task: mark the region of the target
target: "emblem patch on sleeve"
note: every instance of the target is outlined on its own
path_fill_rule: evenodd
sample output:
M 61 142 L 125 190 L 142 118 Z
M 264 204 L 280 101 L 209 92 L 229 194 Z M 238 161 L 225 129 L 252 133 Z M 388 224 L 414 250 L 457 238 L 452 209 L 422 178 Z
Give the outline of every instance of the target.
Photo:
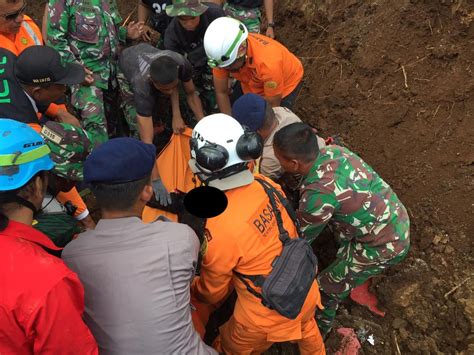
M 278 86 L 277 82 L 273 81 L 267 81 L 269 82 L 265 82 L 264 86 L 266 87 L 264 88 L 274 89 L 278 87 Z

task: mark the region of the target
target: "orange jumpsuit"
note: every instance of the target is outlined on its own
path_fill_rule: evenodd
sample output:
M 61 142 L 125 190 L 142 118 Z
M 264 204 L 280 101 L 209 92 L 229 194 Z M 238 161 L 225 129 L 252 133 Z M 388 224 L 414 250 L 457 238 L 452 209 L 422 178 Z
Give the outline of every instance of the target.
M 23 50 L 31 46 L 38 45 L 43 45 L 43 38 L 40 30 L 33 20 L 28 16 L 24 15 L 24 19 L 18 33 L 10 35 L 0 33 L 0 47 L 7 49 L 18 56 Z M 65 193 L 59 193 L 57 197 L 60 202 L 63 204 L 70 200 L 77 208 L 75 215 L 76 219 L 84 219 L 88 214 L 87 207 L 76 188 L 75 188 Z M 46 112 L 48 115 L 54 117 L 61 108 L 65 109 L 65 105 L 59 105 L 52 103 Z M 29 125 L 39 133 L 42 129 L 38 123 Z
M 199 300 L 212 304 L 219 303 L 234 286 L 238 296 L 233 315 L 229 321 L 220 328 L 220 350 L 228 354 L 241 354 L 262 353 L 275 342 L 298 341 L 301 354 L 325 354 L 324 345 L 314 318 L 316 308 L 321 306 L 317 281 L 314 282 L 299 316 L 293 321 L 262 305 L 260 300 L 249 292 L 241 281 L 233 274 L 233 270 L 250 275 L 268 275 L 271 270 L 271 263 L 281 252 L 282 248 L 275 216 L 271 211 L 270 201 L 259 182 L 255 181 L 251 184 L 227 191 L 228 207 L 221 215 L 207 220 L 204 244 L 201 249 L 203 253 L 200 277 L 194 278 L 192 291 Z M 284 226 L 291 236 L 297 236 L 295 226 L 283 207 L 281 211 Z M 266 180 L 281 191 L 279 186 L 263 176 L 258 176 Z
M 230 72 L 226 69 L 218 68 L 213 68 L 213 74 L 216 78 L 225 79 L 230 75 L 239 81 L 242 86 L 243 93 L 253 93 L 265 97 L 271 97 L 281 95 L 282 98 L 286 97 L 296 88 L 303 78 L 304 71 L 303 66 L 299 59 L 285 47 L 278 42 L 265 36 L 251 33 L 248 37 L 247 57 L 245 65 L 237 72 Z

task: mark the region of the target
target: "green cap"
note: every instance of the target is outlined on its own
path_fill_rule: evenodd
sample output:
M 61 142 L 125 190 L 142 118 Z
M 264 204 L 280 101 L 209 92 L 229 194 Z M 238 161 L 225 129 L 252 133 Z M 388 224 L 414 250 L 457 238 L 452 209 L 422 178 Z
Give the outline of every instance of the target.
M 182 16 L 192 16 L 196 17 L 202 15 L 208 8 L 208 6 L 201 4 L 201 0 L 173 0 L 172 5 L 166 6 L 166 11 L 167 15 L 171 17 Z
M 69 180 L 79 181 L 83 180 L 83 163 L 93 149 L 93 145 L 86 131 L 80 128 L 70 124 L 48 121 L 43 127 L 41 131 L 42 136 L 51 151 L 50 156 L 54 163 L 53 173 L 59 176 Z

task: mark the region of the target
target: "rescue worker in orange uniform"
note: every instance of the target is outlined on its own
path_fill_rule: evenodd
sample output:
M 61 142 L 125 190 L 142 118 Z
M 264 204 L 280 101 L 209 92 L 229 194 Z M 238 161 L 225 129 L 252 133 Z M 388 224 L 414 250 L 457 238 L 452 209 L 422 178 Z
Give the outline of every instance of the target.
M 279 238 L 279 229 L 267 194 L 248 168 L 248 162 L 258 157 L 261 153 L 263 146 L 261 139 L 257 134 L 245 131 L 236 120 L 226 114 L 215 114 L 203 118 L 194 128 L 191 140 L 191 168 L 201 181 L 224 192 L 228 202 L 227 207 L 223 213 L 215 217 L 207 219 L 204 242 L 201 249 L 203 256 L 200 276 L 193 279 L 192 292 L 199 301 L 209 304 L 218 304 L 235 288 L 238 295 L 233 315 L 220 329 L 220 336 L 216 342 L 216 350 L 229 354 L 247 354 L 264 353 L 274 342 L 297 341 L 302 354 L 325 354 L 324 344 L 314 318 L 316 308 L 320 305 L 320 297 L 317 282 L 313 282 L 299 315 L 294 319 L 285 318 L 274 310 L 265 307 L 258 298 L 249 292 L 243 282 L 236 276 L 235 272 L 248 275 L 268 275 L 272 269 L 272 261 L 282 252 L 282 244 Z M 284 227 L 291 236 L 296 236 L 296 226 L 283 207 L 281 213 Z M 280 187 L 269 179 L 259 176 L 280 191 Z
M 249 33 L 246 27 L 240 21 L 227 17 L 221 17 L 212 22 L 206 31 L 204 38 L 204 46 L 208 59 L 209 66 L 213 68 L 214 83 L 217 103 L 221 112 L 231 115 L 231 101 L 228 94 L 229 75 L 239 81 L 241 86 L 235 84 L 232 96 L 234 102 L 242 94 L 252 93 L 262 96 L 274 107 L 282 106 L 292 109 L 295 101 L 301 89 L 304 71 L 303 66 L 299 59 L 284 46 L 280 43 L 268 37 L 259 34 Z
M 11 51 L 16 55 L 18 55 L 26 48 L 33 45 L 43 45 L 43 41 L 41 33 L 38 27 L 30 17 L 24 14 L 27 5 L 26 1 L 18 0 L 0 0 L 0 46 Z

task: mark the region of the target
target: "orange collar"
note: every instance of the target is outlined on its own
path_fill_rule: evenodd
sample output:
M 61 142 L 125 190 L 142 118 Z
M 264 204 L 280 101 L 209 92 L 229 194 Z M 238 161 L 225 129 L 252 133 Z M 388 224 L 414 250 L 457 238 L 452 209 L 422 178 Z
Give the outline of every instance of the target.
M 242 69 L 245 67 L 255 68 L 256 67 L 253 60 L 253 49 L 252 42 L 253 44 L 253 39 L 250 34 L 247 40 L 247 44 L 246 61 L 244 66 Z

